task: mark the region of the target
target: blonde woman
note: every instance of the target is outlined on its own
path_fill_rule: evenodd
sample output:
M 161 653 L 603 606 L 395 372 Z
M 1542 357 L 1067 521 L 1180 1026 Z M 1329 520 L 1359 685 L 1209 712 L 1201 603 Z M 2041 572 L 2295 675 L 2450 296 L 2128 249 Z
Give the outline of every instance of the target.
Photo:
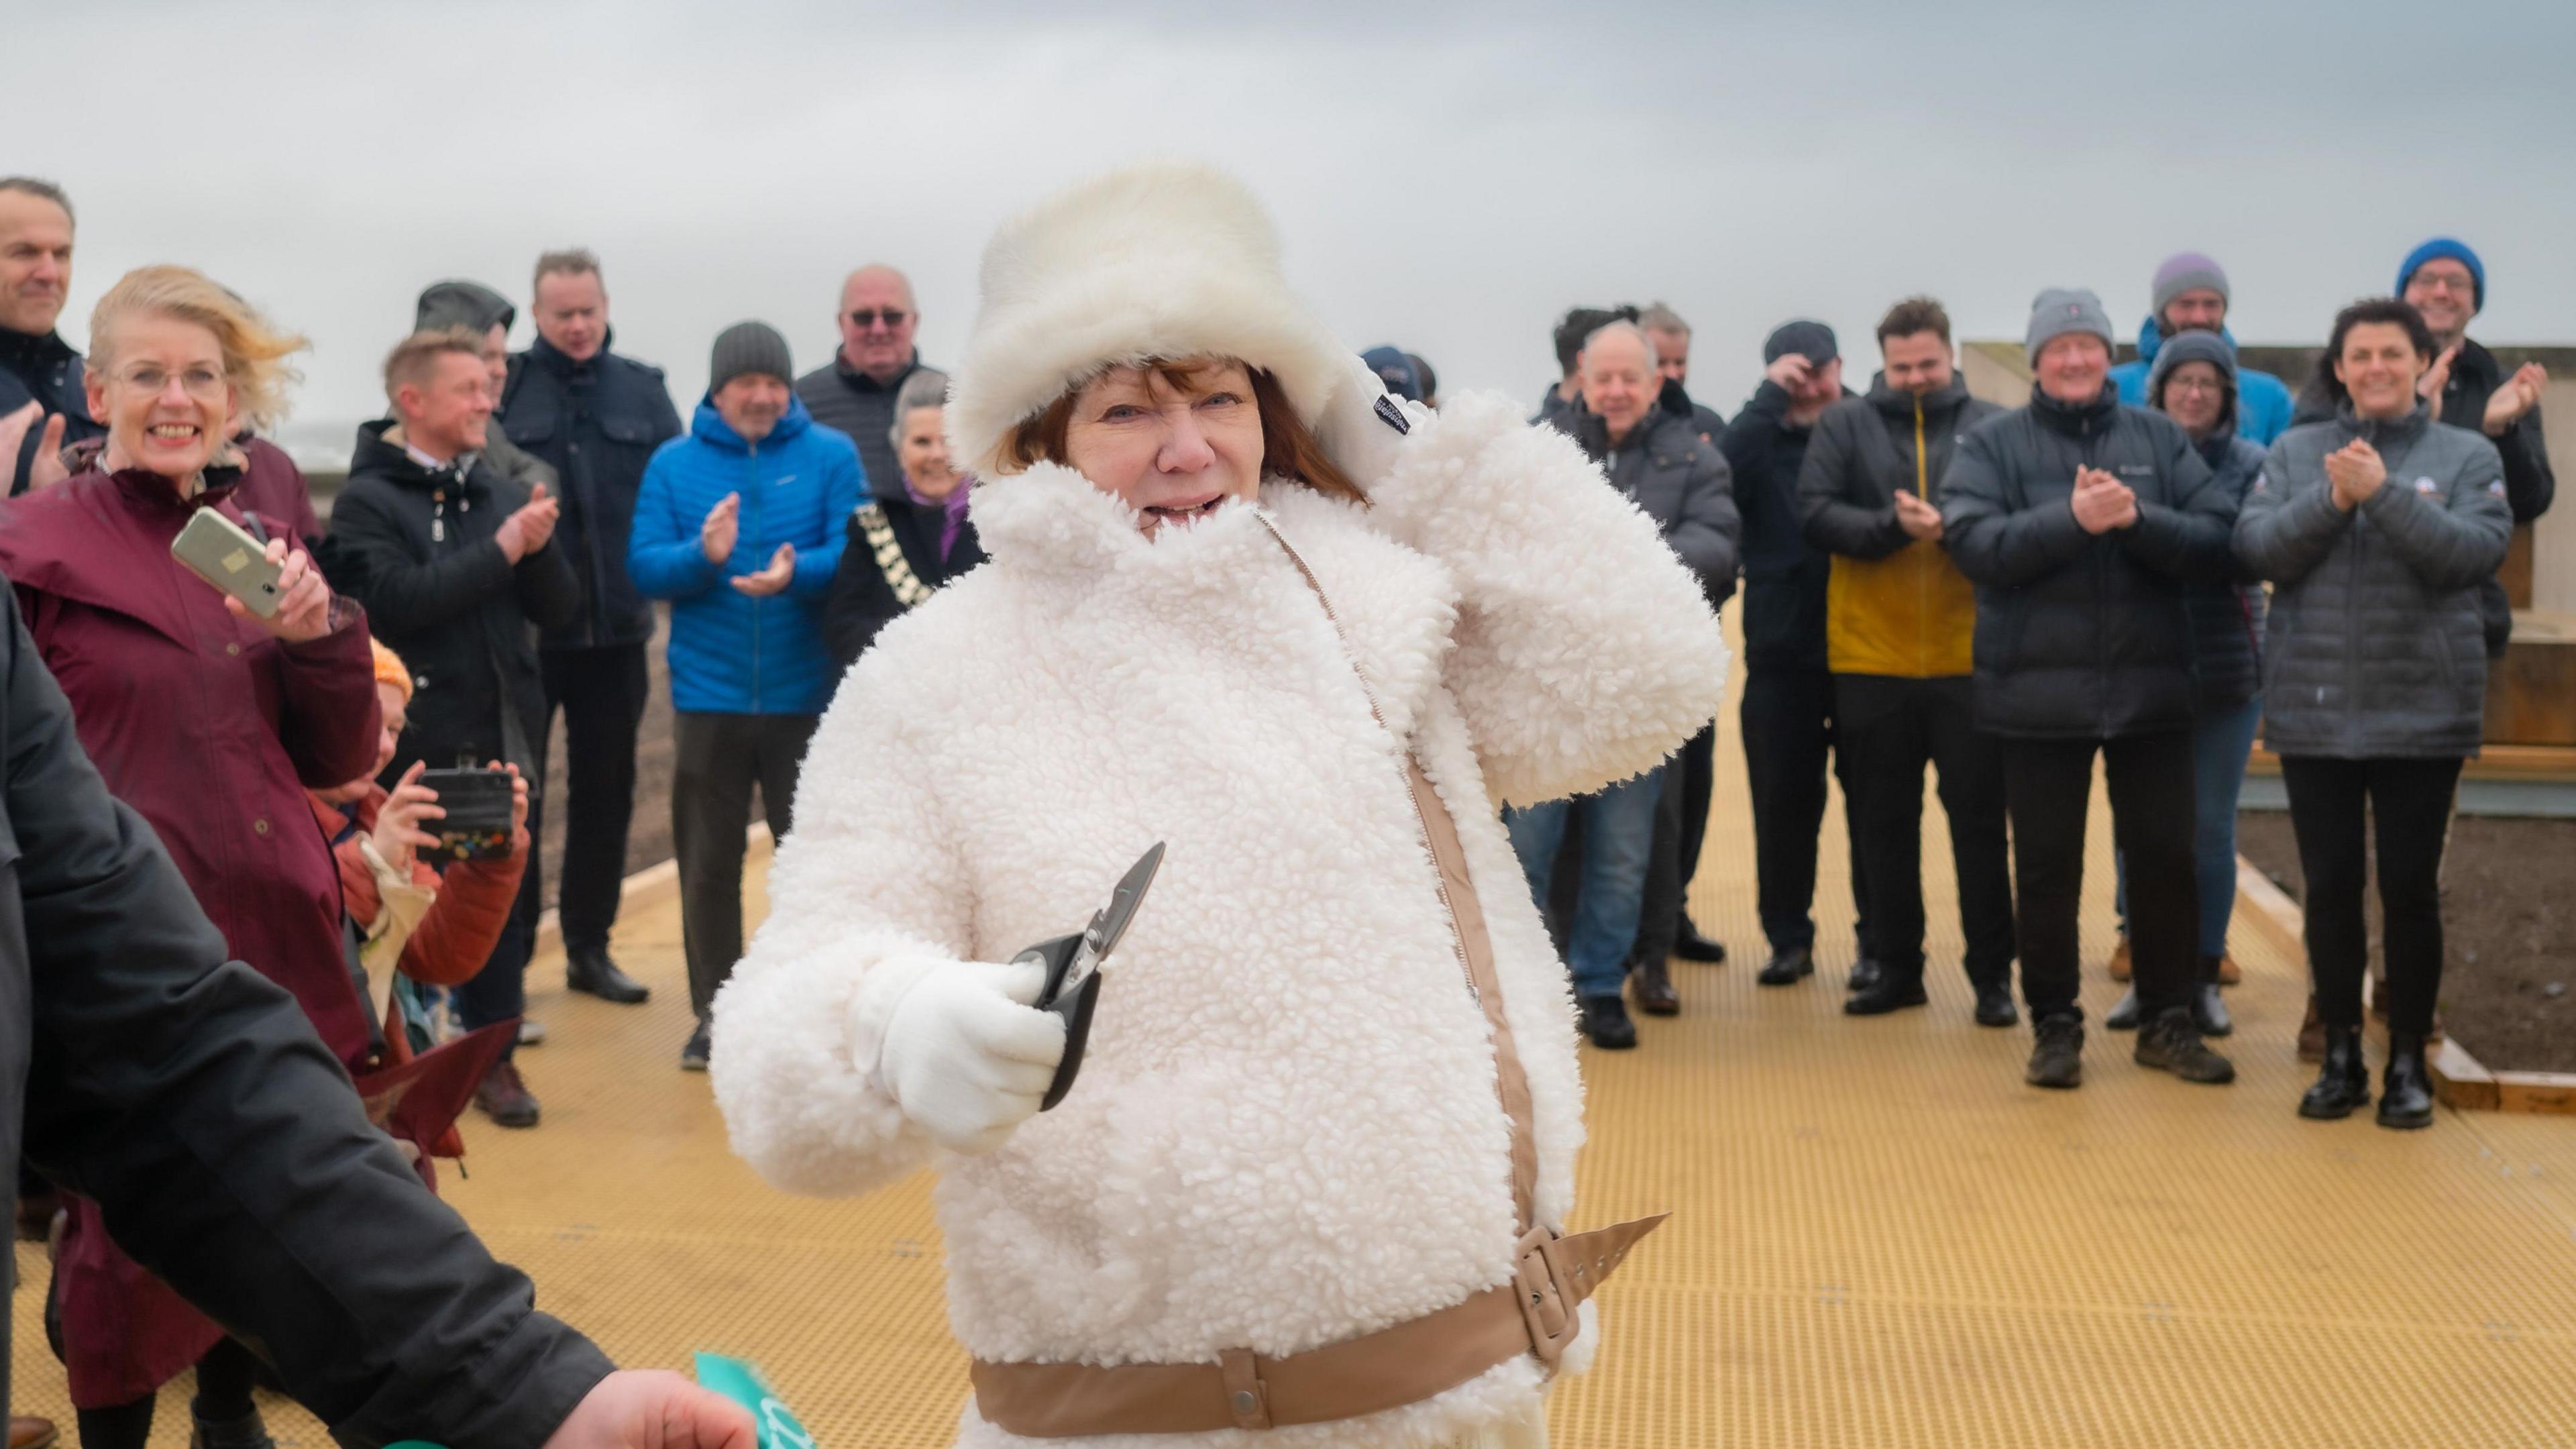
M 359 609 L 332 594 L 283 519 L 246 515 L 230 501 L 241 463 L 229 442 L 246 416 L 274 416 L 300 339 L 277 331 L 233 294 L 191 269 L 159 266 L 128 273 L 93 312 L 86 387 L 89 410 L 109 427 L 104 450 L 92 468 L 0 510 L 0 562 L 45 662 L 71 702 L 80 741 L 112 792 L 149 822 L 231 951 L 294 993 L 334 1056 L 356 1068 L 370 1046 L 366 1013 L 345 965 L 338 872 L 303 792 L 342 784 L 372 770 L 380 728 L 370 643 Z M 56 1275 L 70 1388 L 87 1449 L 144 1444 L 157 1386 L 200 1359 L 197 1438 L 208 1449 L 266 1442 L 249 1397 L 249 1355 L 111 1244 L 93 1205 L 75 1199 Z M 280 607 L 261 620 L 175 562 L 169 545 L 194 512 L 209 508 L 268 536 L 268 558 L 282 565 Z
M 1702 591 L 1657 532 L 1564 437 L 1528 428 L 1507 399 L 1457 395 L 1436 415 L 1399 404 L 1286 288 L 1270 220 L 1237 182 L 1196 166 L 1132 168 L 1071 190 L 1002 228 L 984 258 L 982 312 L 945 416 L 989 561 L 885 627 L 818 730 L 796 824 L 774 864 L 771 915 L 716 1006 L 713 1081 L 737 1149 L 773 1182 L 804 1193 L 856 1193 L 936 1163 L 954 1328 L 977 1361 L 958 1443 L 985 1449 L 1071 1439 L 1119 1447 L 1541 1445 L 1547 1384 L 1591 1357 L 1589 1291 L 1647 1224 L 1567 1237 L 1582 1100 L 1569 983 L 1530 899 L 1495 806 L 1553 799 L 1649 771 L 1714 713 L 1726 655 Z M 1036 1117 L 1067 1043 L 1019 949 L 1081 926 L 1131 861 L 1159 840 L 1167 863 L 1107 971 L 1082 1070 L 1058 1109 Z

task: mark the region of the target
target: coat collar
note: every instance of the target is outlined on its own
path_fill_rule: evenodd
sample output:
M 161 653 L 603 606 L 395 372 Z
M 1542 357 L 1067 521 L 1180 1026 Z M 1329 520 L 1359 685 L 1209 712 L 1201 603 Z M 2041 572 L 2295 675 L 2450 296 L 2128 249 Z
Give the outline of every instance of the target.
M 2100 393 L 2088 404 L 2069 404 L 2049 395 L 2037 382 L 2033 382 L 2030 407 L 2034 417 L 2053 430 L 2074 437 L 2094 436 L 2108 431 L 2120 408 L 2117 386 L 2106 380 Z

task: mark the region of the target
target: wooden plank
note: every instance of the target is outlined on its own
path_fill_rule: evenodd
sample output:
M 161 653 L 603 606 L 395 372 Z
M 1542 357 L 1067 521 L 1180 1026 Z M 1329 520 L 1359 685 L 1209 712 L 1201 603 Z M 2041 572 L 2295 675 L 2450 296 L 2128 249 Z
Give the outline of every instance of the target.
M 2519 610 L 2532 608 L 2534 592 L 2534 532 L 2528 523 L 2514 528 L 2506 558 L 2498 570 L 2497 579 L 2505 590 L 2510 606 Z
M 2576 630 L 2566 616 L 2523 609 L 2515 614 L 2514 635 L 2502 659 L 2489 665 L 2485 700 L 2484 738 L 2493 743 L 2527 746 L 2576 746 Z
M 2556 1115 L 2576 1115 L 2576 1074 L 2502 1072 L 2494 1075 L 2499 1110 Z
M 2498 1110 L 2502 1104 L 2498 1081 L 2477 1060 L 2455 1041 L 2446 1038 L 2432 1055 L 2429 1065 L 2437 1099 L 2456 1110 Z
M 2240 855 L 2237 862 L 2237 887 L 2243 916 L 2270 938 L 2277 949 L 2294 961 L 2304 961 L 2303 914 L 2301 907 L 2293 901 L 2259 869 Z

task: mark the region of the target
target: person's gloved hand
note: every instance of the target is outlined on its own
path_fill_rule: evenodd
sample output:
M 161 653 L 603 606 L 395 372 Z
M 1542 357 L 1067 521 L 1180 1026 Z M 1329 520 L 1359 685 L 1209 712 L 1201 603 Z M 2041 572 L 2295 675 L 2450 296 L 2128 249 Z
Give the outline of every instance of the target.
M 1348 375 L 1340 381 L 1317 418 L 1316 438 L 1336 464 L 1366 493 L 1394 467 L 1399 449 L 1410 432 L 1421 429 L 1433 416 L 1419 404 L 1408 403 L 1387 393 L 1379 376 L 1357 354 L 1348 358 Z M 1400 430 L 1377 407 L 1382 399 L 1406 421 Z
M 944 963 L 920 971 L 885 1019 L 876 1071 L 877 1079 L 909 1119 L 942 1145 L 960 1153 L 980 1154 L 996 1150 L 1020 1122 L 1037 1112 L 1066 1047 L 1063 1019 L 1031 1006 L 1044 987 L 1046 968 L 1040 964 Z

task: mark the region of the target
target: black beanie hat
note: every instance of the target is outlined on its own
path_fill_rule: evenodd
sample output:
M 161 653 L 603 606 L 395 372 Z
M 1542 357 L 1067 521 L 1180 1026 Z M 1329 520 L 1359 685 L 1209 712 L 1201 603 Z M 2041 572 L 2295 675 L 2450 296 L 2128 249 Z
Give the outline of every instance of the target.
M 1766 366 L 1782 357 L 1793 353 L 1804 357 L 1811 367 L 1821 368 L 1838 357 L 1837 339 L 1831 328 L 1820 322 L 1801 319 L 1783 324 L 1771 333 L 1764 344 L 1763 359 Z
M 708 389 L 712 393 L 737 376 L 756 373 L 775 377 L 784 382 L 793 382 L 793 371 L 788 345 L 778 331 L 758 321 L 745 321 L 728 328 L 716 338 L 712 351 Z

